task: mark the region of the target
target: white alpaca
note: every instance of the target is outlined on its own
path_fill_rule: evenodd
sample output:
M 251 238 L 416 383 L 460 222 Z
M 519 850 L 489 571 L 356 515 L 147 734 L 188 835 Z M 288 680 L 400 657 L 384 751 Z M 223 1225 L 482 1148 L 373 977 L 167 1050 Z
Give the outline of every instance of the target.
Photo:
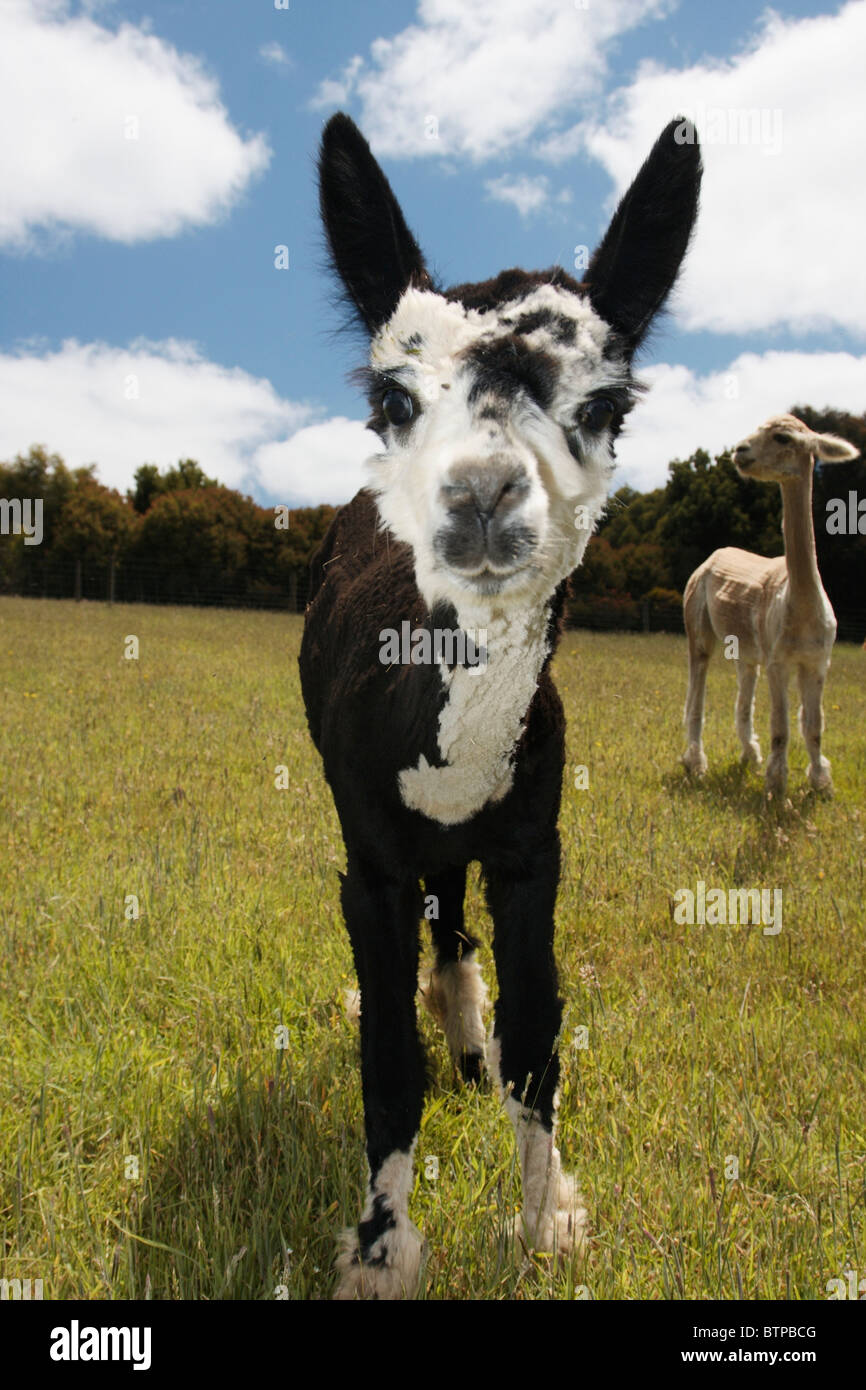
M 823 726 L 822 695 L 836 632 L 836 619 L 818 572 L 812 514 L 812 480 L 815 457 L 828 464 L 857 458 L 857 449 L 834 435 L 815 433 L 791 414 L 772 418 L 733 450 L 733 458 L 740 476 L 779 483 L 782 491 L 785 555 L 771 560 L 733 547 L 716 550 L 690 577 L 684 594 L 684 615 L 689 654 L 689 683 L 685 711 L 688 746 L 682 760 L 689 771 L 702 776 L 708 767 L 702 741 L 707 665 L 717 641 L 731 639 L 738 679 L 736 724 L 745 763 L 761 764 L 761 753 L 753 725 L 755 689 L 761 664 L 766 667 L 771 699 L 771 750 L 766 769 L 766 790 L 778 796 L 786 790 L 789 729 L 788 684 L 792 668 L 796 665 L 801 698 L 800 727 L 810 758 L 809 781 L 815 790 L 832 792 L 830 764 L 820 751 Z

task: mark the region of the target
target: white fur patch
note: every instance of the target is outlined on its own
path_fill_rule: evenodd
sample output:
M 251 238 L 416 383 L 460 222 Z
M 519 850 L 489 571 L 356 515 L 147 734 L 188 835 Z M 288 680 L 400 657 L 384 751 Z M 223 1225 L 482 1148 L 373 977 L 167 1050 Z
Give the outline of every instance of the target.
M 584 1239 L 587 1214 L 581 1203 L 575 1178 L 562 1172 L 560 1153 L 554 1142 L 554 1135 L 543 1126 L 536 1114 L 509 1096 L 504 1104 L 514 1127 L 521 1167 L 523 1198 L 522 1222 L 525 1239 L 532 1249 L 563 1254 L 579 1249 Z
M 382 1163 L 374 1183 L 370 1183 L 362 1221 L 373 1216 L 375 1197 L 382 1196 L 395 1219 L 395 1225 L 383 1233 L 370 1249 L 369 1256 L 382 1263 L 365 1264 L 360 1261 L 357 1229 L 353 1228 L 340 1233 L 337 1265 L 340 1281 L 334 1296 L 335 1300 L 372 1299 L 394 1300 L 414 1297 L 418 1289 L 425 1246 L 420 1233 L 408 1217 L 408 1198 L 413 1186 L 413 1160 L 415 1145 L 415 1140 L 409 1152 L 395 1151 Z
M 539 612 L 516 614 L 512 620 L 490 619 L 487 631 L 487 666 L 482 670 L 457 666 L 451 673 L 443 663 L 439 666 L 448 694 L 438 722 L 438 749 L 446 767 L 432 767 L 422 754 L 415 768 L 403 770 L 398 776 L 403 803 L 444 825 L 456 825 L 474 816 L 486 803 L 500 801 L 512 786 L 511 756 L 522 731 L 522 722 L 536 689 L 542 665 L 549 651 L 547 636 L 548 610 Z
M 461 959 L 433 969 L 426 986 L 422 991 L 422 998 L 428 1010 L 443 1028 L 452 1058 L 459 1063 L 463 1052 L 484 1056 L 486 1039 L 483 1015 L 489 1004 L 488 994 L 475 952 L 465 952 Z
M 545 1129 L 536 1113 L 523 1105 L 508 1091 L 503 1088 L 500 1063 L 501 1051 L 499 1038 L 491 1037 L 488 1046 L 488 1065 L 498 1087 L 514 1129 L 521 1169 L 523 1196 L 522 1226 L 525 1240 L 532 1249 L 566 1255 L 579 1251 L 585 1240 L 587 1219 L 575 1178 L 563 1172 L 559 1150 L 555 1147 L 555 1133 Z M 554 1115 L 558 1106 L 558 1095 L 554 1102 Z

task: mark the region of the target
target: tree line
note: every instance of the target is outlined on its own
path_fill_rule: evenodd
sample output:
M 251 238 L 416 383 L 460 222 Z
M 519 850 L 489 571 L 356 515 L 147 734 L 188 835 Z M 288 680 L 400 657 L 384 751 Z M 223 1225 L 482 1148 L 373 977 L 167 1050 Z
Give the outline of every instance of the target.
M 95 597 L 126 601 L 226 604 L 296 608 L 304 605 L 307 567 L 336 510 L 329 505 L 295 509 L 258 506 L 251 498 L 208 477 L 195 460 L 183 459 L 162 473 L 154 464 L 143 464 L 134 474 L 134 486 L 125 496 L 97 481 L 94 465 L 70 470 L 59 456 L 36 446 L 7 464 L 0 464 L 0 509 L 3 499 L 42 499 L 40 544 L 31 544 L 23 533 L 0 536 L 0 591 L 51 597 Z
M 0 467 L 0 592 L 58 597 L 110 598 L 119 601 L 213 603 L 302 609 L 307 597 L 309 563 L 336 510 L 329 505 L 293 509 L 266 507 L 208 477 L 196 461 L 185 458 L 166 470 L 143 463 L 125 496 L 97 481 L 95 466 L 69 469 L 60 457 L 36 446 Z M 715 548 L 732 544 L 770 557 L 783 553 L 779 486 L 741 479 L 726 452 L 713 457 L 700 448 L 687 459 L 671 462 L 665 484 L 644 494 L 623 486 L 615 494 L 573 580 L 568 618 L 578 625 L 613 628 L 664 627 L 680 631 L 682 593 L 689 575 Z M 839 621 L 839 637 L 860 641 L 866 633 L 866 465 L 862 457 L 848 464 L 820 467 L 815 473 L 813 510 L 820 572 Z M 866 416 L 796 405 L 791 411 L 816 431 L 839 433 L 866 454 Z M 42 499 L 40 543 L 32 544 L 14 527 L 16 499 Z

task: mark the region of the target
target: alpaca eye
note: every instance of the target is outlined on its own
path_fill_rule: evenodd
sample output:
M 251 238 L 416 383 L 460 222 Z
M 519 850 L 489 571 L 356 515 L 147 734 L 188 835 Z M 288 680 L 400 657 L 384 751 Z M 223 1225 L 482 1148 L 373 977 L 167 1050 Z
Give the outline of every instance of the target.
M 791 437 L 789 434 L 781 433 L 774 433 L 772 437 L 774 442 L 781 444 L 789 444 L 791 441 Z
M 591 400 L 583 405 L 578 412 L 578 420 L 581 426 L 590 433 L 598 433 L 607 428 L 616 414 L 616 407 L 613 401 L 604 397 L 599 397 Z
M 412 397 L 403 390 L 393 388 L 386 391 L 382 398 L 382 406 L 385 416 L 389 423 L 395 426 L 405 426 L 412 418 L 414 413 Z

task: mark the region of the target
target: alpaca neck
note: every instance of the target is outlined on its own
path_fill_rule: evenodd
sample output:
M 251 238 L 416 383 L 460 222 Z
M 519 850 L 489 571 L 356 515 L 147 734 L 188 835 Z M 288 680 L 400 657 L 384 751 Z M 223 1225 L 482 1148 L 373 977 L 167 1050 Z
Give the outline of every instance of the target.
M 783 503 L 783 518 L 782 523 L 789 587 L 792 597 L 799 601 L 807 601 L 821 591 L 821 584 L 817 561 L 812 512 L 812 468 L 806 476 L 781 483 Z

